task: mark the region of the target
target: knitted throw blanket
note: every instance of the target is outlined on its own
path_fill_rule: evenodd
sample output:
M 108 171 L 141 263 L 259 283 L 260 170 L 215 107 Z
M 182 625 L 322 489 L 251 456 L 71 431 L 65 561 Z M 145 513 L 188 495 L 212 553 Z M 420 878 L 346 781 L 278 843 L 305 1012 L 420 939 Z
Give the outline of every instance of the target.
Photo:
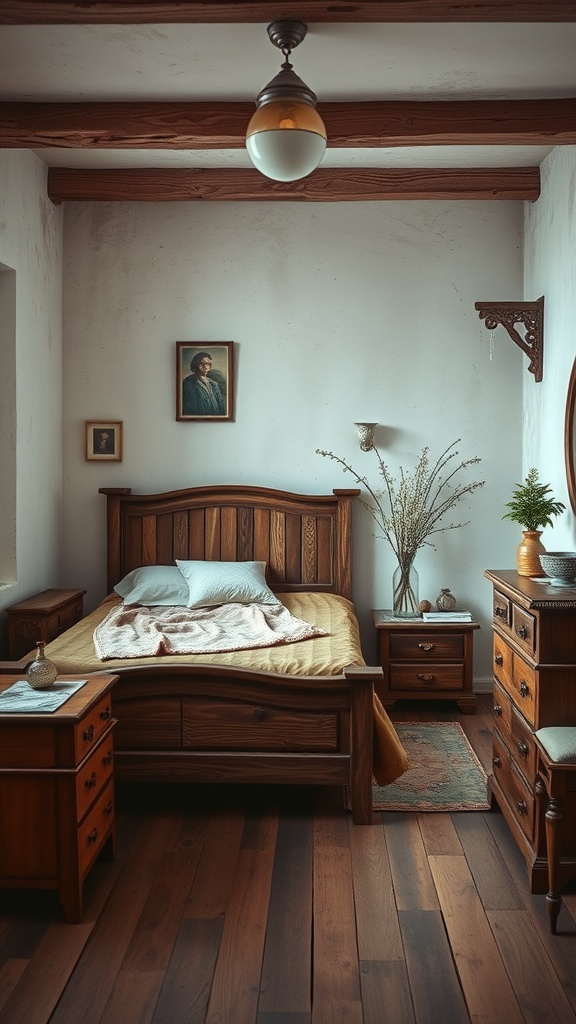
M 326 631 L 295 617 L 282 605 L 248 604 L 231 603 L 224 605 L 194 609 L 171 606 L 166 607 L 116 606 L 96 628 L 93 635 L 96 652 L 100 660 L 159 656 L 165 654 L 205 654 L 258 648 L 292 643 L 309 638 L 329 635 Z

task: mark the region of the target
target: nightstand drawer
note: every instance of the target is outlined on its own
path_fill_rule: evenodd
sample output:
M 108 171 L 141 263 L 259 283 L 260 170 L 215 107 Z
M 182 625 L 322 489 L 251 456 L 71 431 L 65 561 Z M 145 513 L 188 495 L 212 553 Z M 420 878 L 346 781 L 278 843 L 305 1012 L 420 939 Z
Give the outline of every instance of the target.
M 103 738 L 78 773 L 76 780 L 76 797 L 77 819 L 79 823 L 104 785 L 111 776 L 113 769 L 113 745 L 112 728 Z
M 459 691 L 464 689 L 464 666 L 460 664 L 448 664 L 435 663 L 431 665 L 418 665 L 396 664 L 390 666 L 390 688 L 391 692 L 432 691 Z
M 88 752 L 95 747 L 96 743 L 112 722 L 111 695 L 106 695 L 75 728 L 74 736 L 76 763 L 81 762 Z
M 47 634 L 51 640 L 55 638 L 82 618 L 83 604 L 82 598 L 62 608 L 46 618 Z
M 85 875 L 110 833 L 114 825 L 114 805 L 113 784 L 111 779 L 101 794 L 96 803 L 78 830 L 78 842 L 79 874 L 81 878 Z
M 391 633 L 390 638 L 390 657 L 409 661 L 424 660 L 428 661 L 460 659 L 464 658 L 464 643 L 462 634 L 444 634 L 436 633 Z

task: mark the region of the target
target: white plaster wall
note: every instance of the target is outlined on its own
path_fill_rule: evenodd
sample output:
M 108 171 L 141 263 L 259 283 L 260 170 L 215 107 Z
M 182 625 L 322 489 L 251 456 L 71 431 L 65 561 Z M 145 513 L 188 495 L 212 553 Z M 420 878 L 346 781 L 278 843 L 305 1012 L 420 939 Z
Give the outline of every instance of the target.
M 458 513 L 457 521 L 471 520 L 469 526 L 440 536 L 435 550 L 423 549 L 418 557 L 422 597 L 435 598 L 441 586 L 451 586 L 461 605 L 469 606 L 484 626 L 476 644 L 476 676 L 489 684 L 491 594 L 483 569 L 514 566 L 516 535 L 500 518 L 510 485 L 522 469 L 522 391 L 525 358 L 507 338 L 496 338 L 481 324 L 473 303 L 480 299 L 507 299 L 522 295 L 522 205 L 510 203 L 399 202 L 335 204 L 264 203 L 68 204 L 65 213 L 64 341 L 65 574 L 68 584 L 88 587 L 88 608 L 105 593 L 105 499 L 97 493 L 100 486 L 130 486 L 135 490 L 156 491 L 212 482 L 247 482 L 307 492 L 322 492 L 355 483 L 334 464 L 315 454 L 316 448 L 331 448 L 376 482 L 372 457 L 359 450 L 354 420 L 378 420 L 376 440 L 391 469 L 411 468 L 425 444 L 437 455 L 457 437 L 462 458 L 479 455 L 483 463 L 465 476 L 488 481 Z M 234 423 L 176 423 L 175 419 L 175 341 L 233 340 L 236 347 L 236 410 Z M 355 598 L 362 622 L 366 658 L 375 655 L 369 608 L 390 606 L 394 557 L 383 541 L 374 541 L 368 514 L 359 506 L 355 518 Z M 84 460 L 84 420 L 110 418 L 124 422 L 124 462 L 96 463 Z
M 545 295 L 543 382 L 536 384 L 526 378 L 524 385 L 524 473 L 533 465 L 538 468 L 542 481 L 550 484 L 557 500 L 563 501 L 568 511 L 556 519 L 553 528 L 543 531 L 542 540 L 547 550 L 576 550 L 576 520 L 568 498 L 564 453 L 564 421 L 568 382 L 576 351 L 576 147 L 555 148 L 542 166 L 542 195 L 536 204 L 526 207 L 525 222 L 525 299 L 533 299 Z
M 54 206 L 46 195 L 46 166 L 30 152 L 0 150 L 0 263 L 16 272 L 16 349 L 15 372 L 16 434 L 7 441 L 16 446 L 17 490 L 16 579 L 8 581 L 0 590 L 0 609 L 46 587 L 59 585 L 62 559 L 61 533 L 62 509 L 62 210 Z M 13 372 L 6 364 L 1 372 Z M 2 481 L 2 486 L 10 486 L 10 481 Z M 2 635 L 6 631 L 2 616 Z

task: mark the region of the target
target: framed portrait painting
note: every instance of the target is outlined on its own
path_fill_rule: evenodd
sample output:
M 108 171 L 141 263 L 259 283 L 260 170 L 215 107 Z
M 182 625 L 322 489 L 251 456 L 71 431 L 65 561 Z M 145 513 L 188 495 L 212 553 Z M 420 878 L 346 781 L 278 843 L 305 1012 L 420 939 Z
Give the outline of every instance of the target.
M 224 421 L 233 419 L 234 378 L 233 373 L 233 343 L 228 341 L 210 342 L 200 342 L 178 341 L 176 345 L 176 420 L 181 421 Z
M 90 461 L 122 461 L 122 421 L 86 421 L 85 425 L 86 431 L 86 459 Z

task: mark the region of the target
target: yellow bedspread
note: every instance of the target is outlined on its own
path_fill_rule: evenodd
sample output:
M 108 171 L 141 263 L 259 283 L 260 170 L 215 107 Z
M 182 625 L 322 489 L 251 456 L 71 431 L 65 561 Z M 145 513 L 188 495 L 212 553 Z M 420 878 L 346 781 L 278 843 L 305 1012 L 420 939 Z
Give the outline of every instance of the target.
M 281 600 L 293 615 L 326 630 L 329 635 L 296 642 L 290 645 L 214 654 L 165 656 L 102 661 L 97 657 L 93 637 L 94 629 L 121 600 L 117 595 L 110 595 L 91 613 L 46 647 L 46 656 L 54 662 L 61 674 L 85 673 L 104 670 L 112 672 L 121 667 L 154 664 L 210 664 L 231 665 L 260 671 L 310 676 L 339 674 L 349 665 L 364 665 L 357 618 L 352 603 L 343 597 L 322 593 L 305 592 L 294 594 L 279 594 Z M 407 770 L 409 763 L 392 723 L 378 698 L 374 694 L 374 776 L 379 785 L 385 785 L 393 781 Z

